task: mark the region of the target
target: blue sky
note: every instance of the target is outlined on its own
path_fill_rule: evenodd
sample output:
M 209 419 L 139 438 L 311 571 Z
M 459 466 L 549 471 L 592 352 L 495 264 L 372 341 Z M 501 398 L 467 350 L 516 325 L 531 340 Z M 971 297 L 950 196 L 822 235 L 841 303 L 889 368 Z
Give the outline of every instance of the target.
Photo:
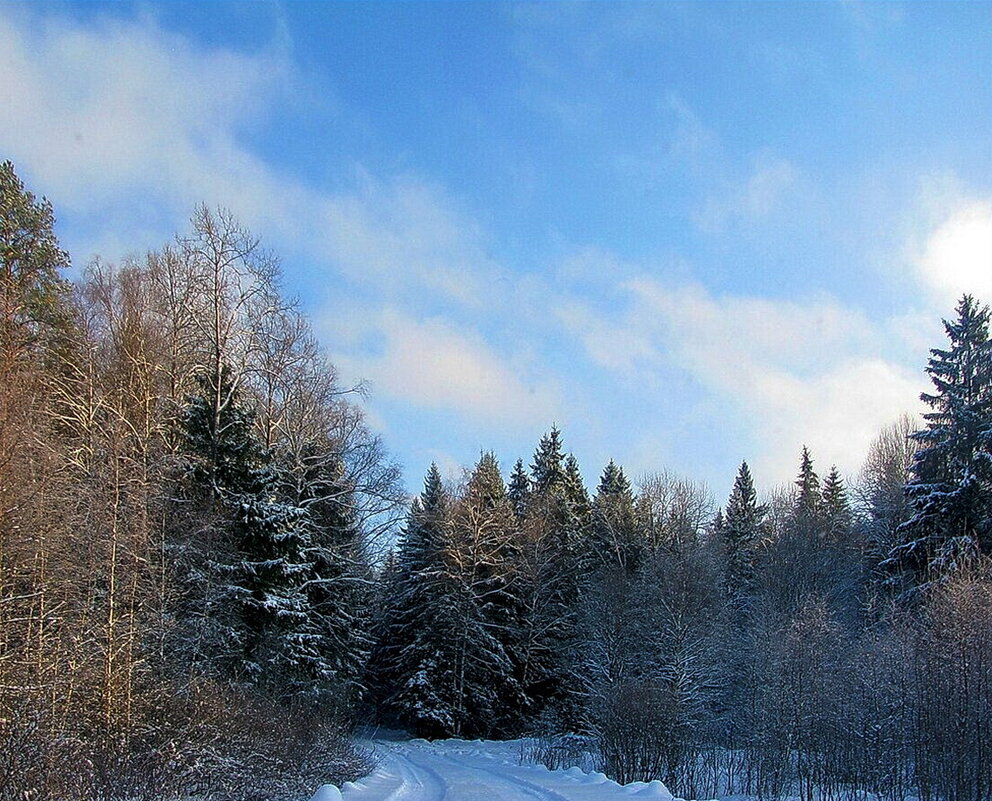
M 12 159 L 22 178 L 57 207 L 60 234 L 78 268 L 97 254 L 112 261 L 165 243 L 201 201 L 230 208 L 281 257 L 288 289 L 299 294 L 344 381 L 369 380 L 368 415 L 416 488 L 431 459 L 453 473 L 491 447 L 508 467 L 556 420 L 591 483 L 610 456 L 636 475 L 666 468 L 710 483 L 720 500 L 744 457 L 764 488 L 792 479 L 801 445 L 809 445 L 823 473 L 833 462 L 853 478 L 876 430 L 918 405 L 928 347 L 941 344 L 940 323 L 962 290 L 992 301 L 992 4 L 873 4 L 850 1 L 800 4 L 174 3 L 0 3 L 0 157 Z

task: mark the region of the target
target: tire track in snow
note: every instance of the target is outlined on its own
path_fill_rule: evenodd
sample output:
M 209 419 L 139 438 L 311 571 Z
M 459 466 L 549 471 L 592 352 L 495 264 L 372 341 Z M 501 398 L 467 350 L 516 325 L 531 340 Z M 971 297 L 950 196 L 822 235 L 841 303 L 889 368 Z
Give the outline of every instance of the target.
M 438 772 L 431 768 L 415 761 L 406 753 L 397 750 L 392 753 L 409 766 L 404 772 L 409 776 L 428 794 L 424 795 L 419 799 L 415 796 L 402 795 L 396 796 L 396 801 L 444 801 L 448 793 L 448 783 Z M 433 792 L 427 791 L 427 786 L 419 774 L 425 774 L 429 779 L 429 783 L 433 785 Z
M 536 801 L 570 801 L 566 797 L 554 791 L 523 779 L 517 778 L 500 771 L 474 764 L 469 765 L 447 755 L 441 755 L 443 759 L 459 768 L 473 770 L 488 774 L 505 783 L 521 790 Z

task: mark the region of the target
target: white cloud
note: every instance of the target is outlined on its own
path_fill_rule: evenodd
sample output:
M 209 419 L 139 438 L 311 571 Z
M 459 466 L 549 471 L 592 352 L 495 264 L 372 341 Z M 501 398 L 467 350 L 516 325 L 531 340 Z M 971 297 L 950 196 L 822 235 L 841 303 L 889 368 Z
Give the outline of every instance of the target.
M 869 444 L 882 427 L 889 424 L 905 411 L 917 411 L 921 380 L 916 372 L 868 355 L 856 355 L 810 379 L 799 379 L 787 372 L 771 369 L 755 375 L 755 397 L 745 403 L 769 422 L 774 433 L 767 451 L 757 463 L 769 476 L 788 477 L 797 469 L 799 443 L 809 445 L 823 473 L 830 464 L 837 464 L 846 474 L 854 474 L 860 466 Z
M 400 176 L 389 183 L 380 181 L 364 173 L 357 194 L 330 197 L 324 201 L 313 232 L 320 236 L 326 256 L 353 279 L 374 283 L 381 290 L 397 291 L 413 289 L 439 293 L 447 299 L 474 308 L 493 303 L 504 287 L 499 266 L 487 255 L 482 231 L 439 187 L 409 176 Z
M 352 368 L 358 358 L 375 392 L 402 399 L 424 408 L 454 411 L 466 419 L 521 427 L 548 423 L 560 407 L 560 394 L 556 385 L 545 376 L 539 376 L 534 366 L 500 355 L 477 334 L 454 326 L 439 318 L 419 320 L 394 309 L 385 309 L 372 326 L 382 340 L 374 356 L 365 349 L 345 359 L 346 367 Z
M 381 325 L 378 331 L 360 331 L 359 336 L 377 336 L 388 346 L 377 361 L 353 363 L 352 376 L 370 378 L 385 391 L 419 404 L 450 407 L 476 419 L 490 413 L 497 420 L 520 420 L 526 405 L 545 410 L 551 402 L 548 386 L 528 387 L 478 339 L 456 335 L 452 325 L 438 318 L 425 323 L 379 312 L 383 304 L 400 303 L 409 311 L 444 308 L 452 316 L 467 308 L 475 314 L 500 307 L 509 291 L 509 283 L 487 251 L 484 232 L 440 186 L 414 175 L 375 176 L 357 167 L 352 188 L 330 192 L 283 173 L 248 143 L 247 133 L 266 124 L 281 106 L 291 102 L 304 81 L 281 42 L 251 53 L 203 47 L 162 29 L 151 17 L 79 23 L 68 18 L 0 7 L 0 105 L 8 122 L 0 127 L 0 151 L 69 218 L 85 221 L 85 251 L 73 254 L 83 262 L 95 251 L 110 259 L 160 245 L 184 225 L 195 203 L 227 207 L 271 247 L 303 256 L 309 269 L 330 274 L 329 286 L 362 288 L 372 300 L 360 315 Z M 348 346 L 355 333 L 327 327 L 333 345 Z
M 798 375 L 816 373 L 824 363 L 870 340 L 872 328 L 864 317 L 843 307 L 830 298 L 803 302 L 732 296 L 716 297 L 698 284 L 668 287 L 650 278 L 642 277 L 625 283 L 626 288 L 634 300 L 631 316 L 642 326 L 649 326 L 678 342 L 690 368 L 702 371 L 732 385 L 746 379 L 749 369 L 758 364 L 776 364 Z
M 920 382 L 914 373 L 878 358 L 873 345 L 877 332 L 865 317 L 828 298 L 803 302 L 781 302 L 745 297 L 715 297 L 696 285 L 671 290 L 644 279 L 630 284 L 639 301 L 638 316 L 642 325 L 653 318 L 675 364 L 724 396 L 738 409 L 728 420 L 743 412 L 756 428 L 764 453 L 754 460 L 774 476 L 788 475 L 801 442 L 809 445 L 821 461 L 836 462 L 846 470 L 855 471 L 871 439 L 881 427 L 902 412 L 915 407 Z
M 0 127 L 0 151 L 30 173 L 60 209 L 93 219 L 88 245 L 114 248 L 118 231 L 142 232 L 146 241 L 128 240 L 129 248 L 155 247 L 182 226 L 196 202 L 226 206 L 270 244 L 287 245 L 304 252 L 350 280 L 388 293 L 435 292 L 456 303 L 476 307 L 492 302 L 494 287 L 499 288 L 498 268 L 487 255 L 482 232 L 440 187 L 410 174 L 381 179 L 360 170 L 353 191 L 330 193 L 283 175 L 246 144 L 245 131 L 265 123 L 279 105 L 290 102 L 302 81 L 285 48 L 279 44 L 251 53 L 196 47 L 183 37 L 164 31 L 150 18 L 122 22 L 107 19 L 83 26 L 55 16 L 0 14 L 0 104 L 11 123 Z M 123 252 L 103 252 L 104 257 L 119 258 Z
M 783 193 L 795 182 L 797 175 L 796 168 L 786 159 L 776 159 L 755 169 L 748 179 L 742 197 L 742 206 L 752 216 L 763 217 L 772 211 L 778 203 Z
M 565 300 L 555 310 L 556 318 L 572 335 L 578 338 L 590 359 L 597 365 L 610 371 L 622 374 L 629 378 L 637 374 L 639 365 L 655 357 L 655 348 L 648 333 L 618 320 L 608 319 L 583 302 Z
M 26 164 L 63 204 L 82 207 L 111 200 L 123 194 L 147 194 L 145 202 L 166 200 L 183 207 L 216 193 L 232 198 L 274 188 L 264 166 L 236 143 L 237 130 L 262 116 L 276 97 L 289 91 L 291 70 L 284 53 L 269 50 L 254 54 L 195 48 L 184 38 L 163 32 L 153 21 L 125 22 L 104 19 L 86 28 L 56 17 L 0 15 L 0 102 L 13 125 L 5 125 L 0 143 L 11 158 Z
M 698 204 L 691 214 L 692 222 L 704 233 L 721 233 L 734 225 L 751 225 L 765 220 L 783 207 L 790 194 L 794 196 L 802 178 L 801 172 L 792 161 L 771 151 L 763 150 L 751 153 L 743 167 L 725 146 L 719 131 L 708 126 L 701 115 L 681 96 L 671 92 L 665 99 L 663 109 L 669 116 L 671 126 L 661 147 L 652 148 L 647 155 L 618 157 L 617 164 L 628 173 L 636 173 L 638 178 L 659 175 L 659 167 L 676 167 L 687 172 L 692 179 L 691 185 L 701 193 Z
M 424 408 L 451 410 L 466 418 L 513 425 L 545 424 L 558 415 L 563 394 L 554 379 L 539 373 L 535 359 L 501 351 L 451 318 L 466 307 L 480 318 L 510 309 L 540 334 L 556 334 L 508 289 L 501 269 L 490 256 L 485 233 L 442 187 L 415 176 L 372 176 L 360 171 L 353 190 L 330 192 L 282 173 L 249 144 L 248 134 L 265 125 L 296 94 L 301 78 L 286 49 L 278 44 L 248 52 L 199 47 L 146 19 L 85 23 L 0 5 L 0 105 L 7 121 L 0 128 L 0 152 L 28 173 L 57 206 L 90 222 L 92 242 L 131 248 L 155 246 L 182 225 L 194 202 L 227 206 L 271 245 L 291 247 L 345 283 L 367 289 L 375 301 L 331 331 L 346 351 L 333 354 L 353 376 L 369 377 L 377 390 Z M 768 428 L 767 465 L 790 463 L 803 440 L 846 468 L 866 437 L 911 403 L 919 382 L 877 357 L 872 342 L 878 331 L 862 317 L 828 299 L 788 304 L 752 298 L 716 297 L 692 283 L 671 288 L 643 279 L 624 285 L 624 311 L 602 313 L 583 303 L 559 303 L 557 320 L 577 335 L 593 361 L 612 373 L 663 380 L 667 369 L 686 371 L 736 414 L 747 412 L 760 442 Z M 797 180 L 790 162 L 769 157 L 732 184 L 718 137 L 683 100 L 671 96 L 675 133 L 661 160 L 678 161 L 707 176 L 710 187 L 725 189 L 710 209 L 715 225 L 771 215 Z M 941 265 L 979 262 L 960 256 L 981 252 L 988 206 L 977 203 L 948 215 L 920 256 L 920 270 L 936 288 L 978 275 L 974 266 L 948 273 Z M 566 274 L 596 279 L 598 255 L 569 265 Z M 433 316 L 441 298 L 449 318 Z
M 920 380 L 916 373 L 882 359 L 876 351 L 877 328 L 862 315 L 828 298 L 797 302 L 778 302 L 760 298 L 715 296 L 697 284 L 670 287 L 643 276 L 622 286 L 627 298 L 621 313 L 610 316 L 574 302 L 559 309 L 560 318 L 571 331 L 581 337 L 591 361 L 624 376 L 637 375 L 642 382 L 663 386 L 670 371 L 689 376 L 701 386 L 702 396 L 684 403 L 716 403 L 721 425 L 744 426 L 759 452 L 748 456 L 765 481 L 785 481 L 793 474 L 799 446 L 806 443 L 824 468 L 833 463 L 852 474 L 858 469 L 868 444 L 880 428 L 904 411 L 916 409 Z M 630 361 L 611 362 L 612 348 L 600 347 L 604 341 L 622 341 L 629 347 Z
M 681 97 L 673 92 L 667 96 L 665 105 L 674 118 L 674 130 L 668 145 L 667 155 L 670 160 L 687 164 L 692 167 L 700 167 L 714 160 L 714 156 L 722 156 L 722 150 L 719 139 L 713 130 L 707 127 L 693 108 Z

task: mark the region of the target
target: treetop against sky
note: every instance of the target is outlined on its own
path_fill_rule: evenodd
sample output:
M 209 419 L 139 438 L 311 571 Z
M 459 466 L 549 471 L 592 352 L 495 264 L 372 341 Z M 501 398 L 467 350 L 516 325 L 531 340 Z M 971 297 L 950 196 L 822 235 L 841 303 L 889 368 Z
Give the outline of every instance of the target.
M 590 480 L 611 455 L 633 474 L 666 466 L 710 481 L 722 498 L 742 457 L 749 460 L 759 487 L 790 480 L 803 442 L 824 474 L 831 462 L 854 474 L 873 435 L 902 412 L 917 410 L 928 348 L 942 341 L 940 323 L 963 290 L 992 301 L 991 4 L 983 3 L 636 4 L 0 3 L 0 150 L 34 192 L 53 201 L 61 238 L 79 269 L 96 255 L 111 261 L 158 247 L 185 225 L 196 202 L 229 208 L 281 257 L 289 290 L 299 293 L 344 379 L 371 382 L 370 414 L 416 484 L 432 459 L 448 470 L 493 447 L 508 469 L 556 420 Z

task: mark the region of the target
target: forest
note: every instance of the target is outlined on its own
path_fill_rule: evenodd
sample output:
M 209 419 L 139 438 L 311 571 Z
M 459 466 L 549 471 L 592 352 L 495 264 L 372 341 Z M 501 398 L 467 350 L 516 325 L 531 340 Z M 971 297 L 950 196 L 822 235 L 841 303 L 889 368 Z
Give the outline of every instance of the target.
M 303 798 L 321 784 L 355 778 L 370 770 L 370 755 L 352 743 L 355 727 L 381 725 L 427 738 L 529 738 L 529 758 L 554 767 L 589 758 L 619 782 L 660 778 L 680 797 L 992 799 L 992 350 L 988 306 L 962 296 L 920 377 L 928 410 L 921 421 L 905 416 L 877 434 L 859 475 L 848 482 L 797 442 L 796 481 L 760 496 L 748 465 L 742 461 L 729 498 L 715 501 L 704 484 L 664 471 L 633 478 L 611 460 L 590 489 L 556 425 L 506 473 L 495 453 L 485 453 L 455 481 L 432 465 L 416 498 L 406 496 L 399 468 L 362 413 L 362 387 L 343 386 L 298 304 L 282 288 L 277 258 L 226 211 L 196 208 L 187 229 L 156 251 L 115 265 L 94 260 L 70 283 L 51 205 L 26 189 L 9 161 L 0 165 L 0 800 Z

